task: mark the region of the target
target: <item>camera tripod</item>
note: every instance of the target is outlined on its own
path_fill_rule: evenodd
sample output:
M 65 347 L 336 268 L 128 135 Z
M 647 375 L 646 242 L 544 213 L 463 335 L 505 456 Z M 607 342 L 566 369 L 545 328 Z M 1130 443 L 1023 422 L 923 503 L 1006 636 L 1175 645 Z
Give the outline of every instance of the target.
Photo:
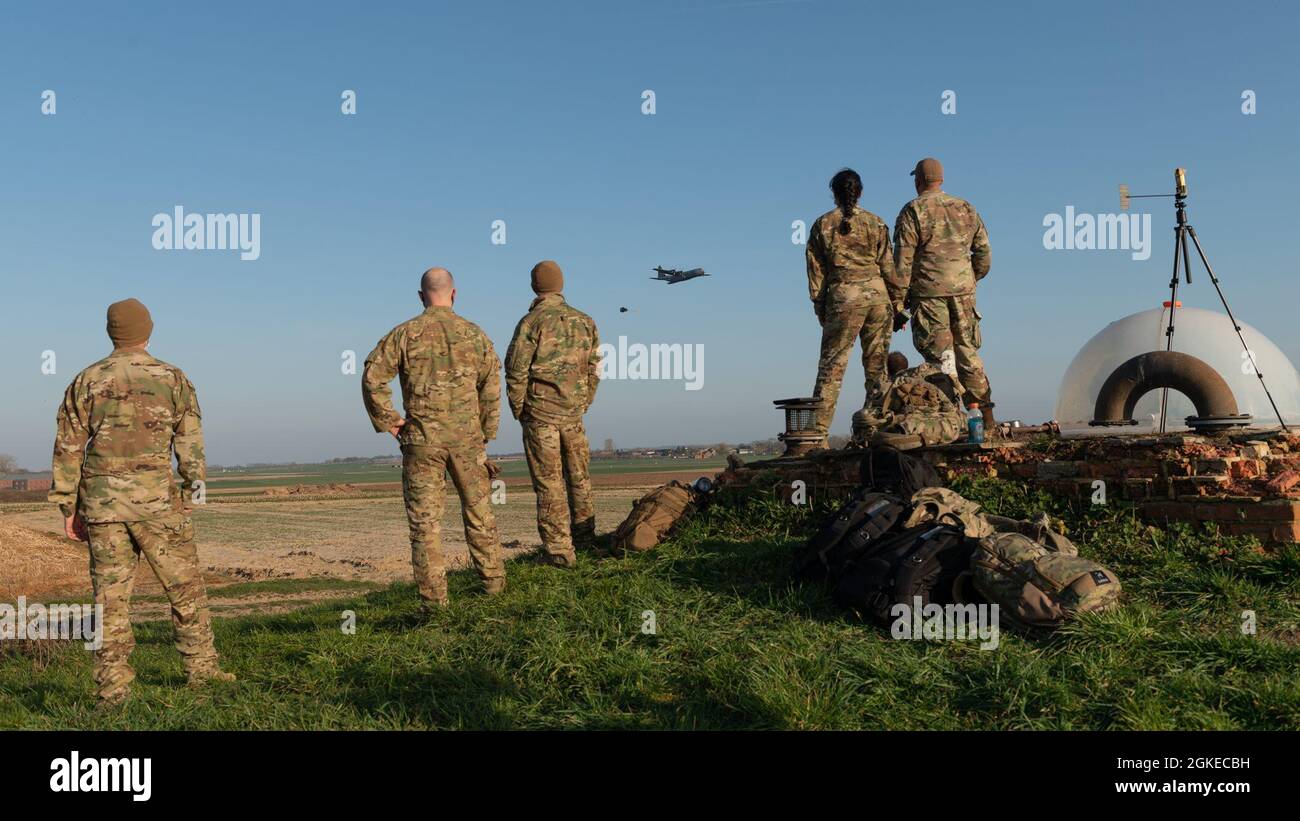
M 1169 319 L 1166 329 L 1166 351 L 1172 351 L 1180 280 L 1180 268 L 1187 285 L 1191 284 L 1191 267 L 1188 239 L 1194 246 L 1224 308 L 1244 351 L 1244 357 L 1257 377 L 1283 431 L 1289 430 L 1266 384 L 1264 374 L 1259 370 L 1253 353 L 1245 341 L 1240 323 L 1235 318 L 1220 284 L 1192 226 L 1187 220 L 1186 203 L 1188 192 L 1184 168 L 1177 168 L 1175 172 L 1175 193 L 1156 195 L 1129 195 L 1127 185 L 1120 185 L 1121 208 L 1127 210 L 1130 198 L 1173 198 L 1175 202 L 1176 216 L 1173 270 L 1170 284 Z M 1166 430 L 1168 396 L 1169 388 L 1162 388 L 1159 432 L 1163 434 Z

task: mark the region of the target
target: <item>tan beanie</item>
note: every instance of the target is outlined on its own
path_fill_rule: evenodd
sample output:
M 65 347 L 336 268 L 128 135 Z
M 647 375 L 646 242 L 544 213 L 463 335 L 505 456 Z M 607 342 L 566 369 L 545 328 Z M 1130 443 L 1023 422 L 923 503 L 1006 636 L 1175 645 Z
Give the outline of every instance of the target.
M 531 285 L 535 293 L 542 295 L 562 292 L 564 285 L 563 274 L 557 263 L 551 260 L 544 260 L 533 267 L 531 271 Z
M 153 328 L 153 322 L 147 308 L 136 299 L 131 298 L 111 304 L 107 312 L 107 332 L 116 347 L 121 348 L 143 345 L 150 338 Z

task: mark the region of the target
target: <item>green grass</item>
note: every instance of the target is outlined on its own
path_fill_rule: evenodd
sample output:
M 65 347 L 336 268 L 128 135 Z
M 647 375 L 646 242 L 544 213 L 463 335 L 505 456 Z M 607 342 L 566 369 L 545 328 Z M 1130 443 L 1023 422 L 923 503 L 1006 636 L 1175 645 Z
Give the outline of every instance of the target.
M 1021 516 L 1046 508 L 1063 517 L 1084 553 L 1116 569 L 1126 590 L 1122 609 L 1082 619 L 1046 639 L 1003 633 L 999 650 L 982 652 L 974 642 L 900 642 L 838 610 L 824 591 L 789 579 L 789 555 L 821 513 L 755 497 L 729 497 L 691 521 L 656 552 L 623 558 L 584 558 L 578 571 L 566 572 L 520 562 L 509 565 L 509 590 L 497 599 L 476 595 L 477 582 L 466 573 L 452 575 L 452 605 L 423 622 L 417 617 L 414 591 L 408 583 L 283 615 L 216 619 L 217 644 L 239 683 L 187 690 L 165 621 L 137 625 L 138 695 L 120 711 L 94 712 L 87 652 L 65 647 L 39 672 L 20 654 L 0 658 L 0 726 L 127 728 L 954 728 L 1300 729 L 1300 554 L 1294 549 L 1263 555 L 1252 541 L 1184 528 L 1151 529 L 1121 506 L 1081 512 L 1003 481 L 966 481 L 956 488 L 996 512 Z M 1247 637 L 1238 630 L 1243 609 L 1257 611 L 1259 634 Z M 341 611 L 356 611 L 356 635 L 341 633 Z M 655 611 L 657 635 L 640 632 L 645 610 Z
M 296 593 L 335 592 L 341 595 L 358 594 L 381 588 L 384 586 L 375 582 L 322 577 L 303 579 L 276 579 L 253 582 L 244 582 L 217 586 L 209 585 L 207 589 L 209 597 L 226 599 L 268 595 L 283 596 Z M 163 602 L 168 601 L 163 594 L 135 594 L 132 601 Z

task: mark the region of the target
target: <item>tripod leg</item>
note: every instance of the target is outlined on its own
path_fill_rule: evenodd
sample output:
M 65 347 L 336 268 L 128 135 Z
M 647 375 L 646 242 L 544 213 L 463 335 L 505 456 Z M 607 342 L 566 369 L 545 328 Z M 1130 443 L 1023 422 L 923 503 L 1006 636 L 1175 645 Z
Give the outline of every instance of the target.
M 1237 321 L 1227 301 L 1224 293 L 1193 228 L 1189 225 L 1187 229 L 1196 248 L 1199 257 L 1211 280 L 1240 341 L 1246 356 L 1250 360 L 1251 366 L 1255 373 L 1283 430 L 1289 432 L 1289 428 L 1281 415 L 1276 403 L 1269 390 L 1265 381 L 1264 376 L 1257 366 L 1253 353 L 1246 342 L 1240 325 Z
M 1173 271 L 1170 284 L 1171 292 L 1169 320 L 1166 330 L 1166 351 L 1172 350 L 1173 337 L 1175 330 L 1175 314 L 1177 307 L 1177 298 L 1179 283 L 1179 272 L 1180 256 L 1185 259 L 1186 246 L 1182 226 L 1178 225 L 1175 229 L 1175 245 Z M 1162 388 L 1159 427 L 1159 433 L 1164 434 L 1166 430 L 1168 388 Z

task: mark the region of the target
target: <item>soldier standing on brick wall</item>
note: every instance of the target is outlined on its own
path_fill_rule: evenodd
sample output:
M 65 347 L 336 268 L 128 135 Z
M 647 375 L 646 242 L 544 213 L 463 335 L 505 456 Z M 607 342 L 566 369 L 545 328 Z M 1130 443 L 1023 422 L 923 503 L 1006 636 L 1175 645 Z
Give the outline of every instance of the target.
M 978 350 L 981 346 L 980 315 L 976 307 L 976 283 L 989 273 L 992 258 L 988 236 L 981 218 L 970 203 L 942 191 L 943 167 L 937 159 L 927 158 L 918 162 L 912 172 L 917 197 L 904 206 L 896 220 L 894 238 L 895 269 L 906 293 L 906 305 L 894 304 L 901 318 L 904 307 L 911 308 L 914 346 L 926 361 L 945 369 L 953 369 L 965 390 L 964 403 L 978 403 L 982 411 L 986 433 L 996 431 L 991 391 Z
M 419 294 L 425 312 L 398 326 L 380 340 L 365 362 L 362 391 L 365 406 L 375 431 L 389 433 L 400 441 L 403 458 L 403 492 L 410 530 L 413 572 L 423 610 L 448 604 L 445 562 L 441 542 L 441 521 L 445 499 L 445 474 L 449 474 L 460 497 L 465 536 L 473 563 L 489 596 L 505 590 L 505 570 L 497 527 L 491 505 L 491 487 L 485 444 L 496 437 L 499 419 L 500 363 L 491 342 L 481 328 L 452 311 L 456 293 L 452 276 L 445 268 L 431 268 L 422 275 Z M 406 418 L 394 411 L 390 382 L 399 376 Z
M 829 182 L 837 208 L 819 217 L 811 228 L 806 251 L 806 261 L 809 295 L 823 330 L 814 396 L 823 399 L 817 414 L 817 426 L 823 437 L 828 435 L 848 360 L 856 340 L 861 340 L 866 393 L 865 408 L 879 400 L 886 383 L 886 363 L 892 331 L 893 306 L 903 302 L 907 284 L 896 277 L 890 244 L 888 227 L 880 217 L 857 206 L 862 190 L 861 178 L 852 169 L 842 169 Z
M 135 675 L 128 661 L 135 643 L 130 620 L 131 591 L 139 558 L 143 555 L 160 582 L 171 606 L 176 645 L 192 686 L 209 680 L 234 681 L 234 676 L 219 669 L 190 514 L 194 494 L 206 475 L 200 411 L 194 387 L 180 369 L 152 357 L 145 351 L 154 325 L 146 307 L 130 298 L 109 306 L 106 327 L 115 347 L 110 355 L 79 373 L 68 388 L 58 412 L 50 500 L 61 508 L 68 537 L 90 542 L 90 571 L 96 604 L 102 606 L 102 645 L 95 655 L 94 673 L 100 705 L 117 704 L 128 697 Z M 172 479 L 171 459 L 174 453 L 181 484 L 178 490 Z

